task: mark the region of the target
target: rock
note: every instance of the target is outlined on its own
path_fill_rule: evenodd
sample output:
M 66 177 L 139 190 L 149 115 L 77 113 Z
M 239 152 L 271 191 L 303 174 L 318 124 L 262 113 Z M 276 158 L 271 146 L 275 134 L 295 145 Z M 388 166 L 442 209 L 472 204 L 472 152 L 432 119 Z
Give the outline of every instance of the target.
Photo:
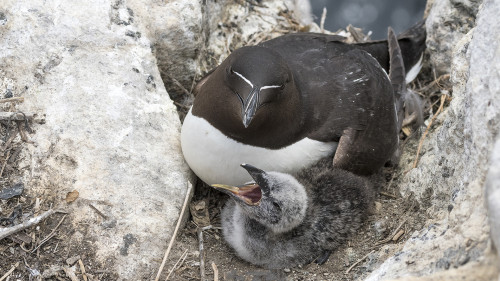
M 125 280 L 138 280 L 149 277 L 158 268 L 178 217 L 183 202 L 190 173 L 182 157 L 179 142 L 180 122 L 175 108 L 164 87 L 147 36 L 148 31 L 132 8 L 124 1 L 49 2 L 40 0 L 25 1 L 3 0 L 0 9 L 0 62 L 2 66 L 0 81 L 11 78 L 13 85 L 9 88 L 15 96 L 23 95 L 26 101 L 18 107 L 23 111 L 45 115 L 45 124 L 32 124 L 36 132 L 30 136 L 36 145 L 27 144 L 22 153 L 26 167 L 24 177 L 25 193 L 68 209 L 69 215 L 63 224 L 71 229 L 69 237 L 60 243 L 60 248 L 73 244 L 90 256 L 96 254 L 95 268 L 107 268 Z M 63 201 L 65 194 L 73 190 L 79 191 L 79 198 L 69 206 Z M 108 228 L 101 226 L 102 218 L 89 204 L 117 223 Z
M 429 12 L 426 22 L 427 32 L 427 49 L 431 59 L 431 65 L 436 71 L 438 76 L 444 74 L 450 73 L 450 64 L 452 56 L 452 52 L 457 43 L 474 25 L 477 12 L 482 0 L 429 0 L 427 4 Z
M 498 252 L 500 248 L 500 185 L 497 183 L 500 183 L 500 137 L 496 142 L 490 161 L 490 168 L 488 172 L 486 184 L 487 199 L 489 218 L 491 229 L 491 237 Z
M 432 129 L 424 142 L 422 155 L 417 167 L 402 175 L 402 180 L 399 184 L 400 191 L 404 197 L 413 193 L 429 217 L 424 228 L 415 232 L 398 253 L 387 260 L 366 279 L 369 280 L 388 280 L 402 278 L 401 280 L 490 280 L 498 278 L 498 266 L 494 271 L 491 265 L 498 264 L 498 257 L 490 253 L 489 227 L 484 195 L 486 175 L 489 169 L 488 179 L 495 180 L 496 188 L 489 187 L 490 210 L 498 208 L 498 203 L 495 199 L 500 168 L 500 162 L 496 161 L 497 149 L 494 145 L 498 135 L 500 118 L 500 83 L 499 30 L 498 15 L 500 11 L 500 2 L 491 0 L 486 0 L 481 7 L 477 16 L 477 26 L 464 35 L 459 32 L 453 33 L 453 38 L 447 37 L 448 43 L 443 43 L 443 38 L 434 43 L 437 49 L 430 48 L 431 54 L 448 47 L 455 45 L 452 55 L 451 78 L 453 85 L 453 99 L 447 109 L 437 117 Z M 437 14 L 443 5 L 454 5 L 472 13 L 471 2 L 436 0 L 430 14 Z M 465 20 L 464 16 L 443 13 L 441 17 L 445 20 L 449 17 L 452 25 Z M 401 163 L 411 163 L 410 159 L 414 159 L 415 151 L 405 151 Z M 432 62 L 439 66 L 443 58 L 431 56 Z M 488 275 L 484 276 L 482 272 L 473 268 L 487 268 Z M 402 165 L 401 171 L 409 170 L 410 166 Z M 428 29 L 432 33 L 433 24 L 427 24 Z M 404 276 L 416 276 L 415 279 L 405 279 Z M 494 231 L 498 224 L 497 219 L 492 227 Z M 487 188 L 490 181 L 486 181 Z
M 377 237 L 381 237 L 386 233 L 387 229 L 387 220 L 385 219 L 379 219 L 381 220 L 377 220 L 373 225 L 374 228 L 376 232 L 377 236 Z
M 57 275 L 61 271 L 63 271 L 63 267 L 59 265 L 53 265 L 48 268 L 49 269 L 44 270 L 42 274 L 42 278 L 46 279 Z
M 282 35 L 286 32 L 292 32 L 302 29 L 309 30 L 317 27 L 311 22 L 311 16 L 307 10 L 307 2 L 300 0 L 287 0 L 283 1 L 271 0 L 259 4 L 254 1 L 247 1 L 243 5 L 238 1 L 226 1 L 221 6 L 207 2 L 205 9 L 205 21 L 208 28 L 204 49 L 201 54 L 200 67 L 200 73 L 205 73 L 222 62 L 233 50 L 246 45 L 254 45 L 266 40 Z M 304 21 L 299 22 L 294 14 L 301 15 Z M 308 24 L 309 22 L 310 26 L 304 26 Z M 306 8 L 301 8 L 305 5 Z
M 7 200 L 16 196 L 18 196 L 22 194 L 24 189 L 24 184 L 22 183 L 17 183 L 11 187 L 5 188 L 0 191 L 0 199 Z
M 143 36 L 151 40 L 152 45 L 162 77 L 170 94 L 173 99 L 182 101 L 182 95 L 186 95 L 172 82 L 172 78 L 181 83 L 185 88 L 189 90 L 193 81 L 194 73 L 196 73 L 197 61 L 203 41 L 203 9 L 210 1 L 188 0 L 155 1 L 147 0 L 141 0 L 139 1 L 128 1 L 127 5 L 134 11 L 136 22 L 144 26 L 144 32 Z
M 76 263 L 79 259 L 80 259 L 82 258 L 78 255 L 71 257 L 67 259 L 66 260 L 66 264 L 70 266 L 71 266 Z

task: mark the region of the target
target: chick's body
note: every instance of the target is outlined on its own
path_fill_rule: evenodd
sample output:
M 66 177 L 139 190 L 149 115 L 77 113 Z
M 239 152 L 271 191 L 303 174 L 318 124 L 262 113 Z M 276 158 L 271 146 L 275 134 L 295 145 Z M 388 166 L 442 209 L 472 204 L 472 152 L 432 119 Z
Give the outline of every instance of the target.
M 228 200 L 222 212 L 223 233 L 226 240 L 235 250 L 238 256 L 253 264 L 268 268 L 282 268 L 295 266 L 308 263 L 326 254 L 325 261 L 330 252 L 346 241 L 361 225 L 373 203 L 374 193 L 372 185 L 365 179 L 349 172 L 331 167 L 331 159 L 324 159 L 312 167 L 299 172 L 295 177 L 296 181 L 289 181 L 290 175 L 270 172 L 266 173 L 271 190 L 270 197 L 275 204 L 282 204 L 278 212 L 271 210 L 253 211 L 263 206 L 246 206 L 237 200 Z M 282 225 L 270 223 L 266 216 L 273 216 L 277 214 L 292 221 L 299 220 L 289 229 Z M 293 207 L 304 208 L 304 215 L 294 215 Z M 285 192 L 278 195 L 273 195 L 273 189 L 279 189 Z M 276 198 L 286 193 L 289 197 L 284 200 Z M 300 189 L 305 191 L 305 196 L 300 195 Z M 285 204 L 293 206 L 287 209 Z M 267 199 L 264 194 L 262 201 Z M 299 192 L 294 192 L 297 187 Z

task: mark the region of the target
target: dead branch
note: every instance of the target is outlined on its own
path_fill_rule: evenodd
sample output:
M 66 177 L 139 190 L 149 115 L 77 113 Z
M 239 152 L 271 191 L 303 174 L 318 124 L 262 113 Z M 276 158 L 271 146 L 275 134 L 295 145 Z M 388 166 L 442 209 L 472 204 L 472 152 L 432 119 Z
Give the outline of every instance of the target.
M 179 258 L 172 268 L 169 272 L 169 273 L 166 278 L 165 281 L 169 281 L 168 280 L 170 276 L 177 266 L 181 260 L 183 261 L 187 255 L 187 253 L 188 249 L 187 248 Z
M 106 220 L 109 218 L 105 215 L 98 209 L 90 203 L 88 204 L 95 212 L 96 210 L 96 213 Z
M 326 18 L 327 14 L 327 10 L 326 7 L 323 7 L 323 9 L 320 22 L 320 32 L 323 33 L 324 33 L 324 25 Z
M 375 252 L 375 250 L 373 250 L 367 254 L 357 261 L 351 266 L 346 270 L 345 274 L 348 274 L 351 270 L 365 259 L 371 254 Z
M 7 154 L 1 169 L 0 172 L 0 177 L 2 177 L 4 169 L 5 169 L 6 165 L 8 162 L 10 155 L 10 149 L 7 153 Z
M 164 257 L 157 274 L 155 280 L 156 281 L 158 281 L 162 272 L 173 244 L 181 224 L 182 219 L 184 216 L 185 211 L 188 204 L 190 194 L 193 187 L 193 186 L 189 181 L 188 184 L 188 190 L 187 188 L 185 199 L 175 228 L 167 249 L 165 253 Z
M 85 269 L 83 262 L 80 258 L 78 261 L 80 267 L 80 271 L 81 270 L 84 281 L 88 281 L 87 275 Z
M 219 280 L 218 275 L 218 269 L 215 263 L 212 261 L 211 265 L 214 273 L 214 281 L 218 281 Z
M 201 281 L 205 281 L 205 264 L 203 237 L 203 231 L 206 230 L 211 229 L 212 227 L 212 225 L 211 225 L 200 228 L 199 227 L 197 231 L 199 243 L 200 263 L 200 275 Z
M 24 102 L 24 97 L 14 97 L 10 98 L 0 99 L 0 103 L 15 102 Z
M 12 274 L 13 271 L 19 266 L 19 262 L 17 262 L 9 271 L 0 278 L 0 281 L 2 281 L 6 279 L 10 274 Z
M 51 232 L 51 233 L 44 238 L 39 244 L 39 245 L 32 250 L 31 253 L 33 253 L 54 236 L 57 229 L 61 224 L 67 215 L 64 215 L 57 225 L 56 226 Z
M 46 218 L 56 212 L 52 209 L 50 209 L 42 214 L 27 221 L 17 225 L 11 227 L 3 228 L 0 229 L 0 240 L 13 234 L 39 223 Z
M 376 243 L 375 246 L 376 247 L 389 242 L 394 239 L 403 225 L 407 220 L 408 219 L 404 219 L 392 233 L 388 237 L 383 240 Z

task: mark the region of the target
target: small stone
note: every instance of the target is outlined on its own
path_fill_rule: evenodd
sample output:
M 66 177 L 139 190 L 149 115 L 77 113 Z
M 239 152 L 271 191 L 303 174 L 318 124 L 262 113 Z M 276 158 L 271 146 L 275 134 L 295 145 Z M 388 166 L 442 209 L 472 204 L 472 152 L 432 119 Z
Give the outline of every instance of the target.
M 290 273 L 291 271 L 291 269 L 287 268 L 285 268 L 284 271 L 286 273 Z
M 374 223 L 374 228 L 376 232 L 377 236 L 382 236 L 387 230 L 387 220 L 383 219 L 379 220 Z
M 64 269 L 61 266 L 57 265 L 52 265 L 51 267 L 43 271 L 42 276 L 43 279 L 49 278 L 57 275 L 59 271 L 61 271 Z
M 16 196 L 18 196 L 22 194 L 24 189 L 24 184 L 22 183 L 18 183 L 12 186 L 13 187 L 6 188 L 0 191 L 0 199 L 6 200 Z
M 382 205 L 381 203 L 376 201 L 375 204 L 375 211 L 376 213 L 380 213 L 382 209 Z
M 7 89 L 4 95 L 4 98 L 12 98 L 13 96 L 13 94 L 11 90 L 9 89 Z M 1 18 L 0 20 L 1 22 Z
M 78 255 L 71 257 L 67 259 L 66 258 L 66 263 L 70 266 L 76 263 L 80 258 L 80 256 Z
M 345 253 L 347 258 L 350 264 L 351 263 L 353 262 L 356 261 L 356 254 L 353 249 L 354 248 L 350 247 L 346 249 L 346 253 Z

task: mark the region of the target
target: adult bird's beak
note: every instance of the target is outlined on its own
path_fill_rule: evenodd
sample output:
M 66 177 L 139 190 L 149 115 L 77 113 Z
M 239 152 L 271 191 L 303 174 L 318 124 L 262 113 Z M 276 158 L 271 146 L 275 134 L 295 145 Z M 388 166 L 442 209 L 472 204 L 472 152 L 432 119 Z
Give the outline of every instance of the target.
M 243 123 L 246 129 L 250 124 L 250 123 L 255 115 L 259 102 L 260 89 L 258 87 L 254 86 L 250 94 L 243 104 L 242 113 L 243 117 Z

